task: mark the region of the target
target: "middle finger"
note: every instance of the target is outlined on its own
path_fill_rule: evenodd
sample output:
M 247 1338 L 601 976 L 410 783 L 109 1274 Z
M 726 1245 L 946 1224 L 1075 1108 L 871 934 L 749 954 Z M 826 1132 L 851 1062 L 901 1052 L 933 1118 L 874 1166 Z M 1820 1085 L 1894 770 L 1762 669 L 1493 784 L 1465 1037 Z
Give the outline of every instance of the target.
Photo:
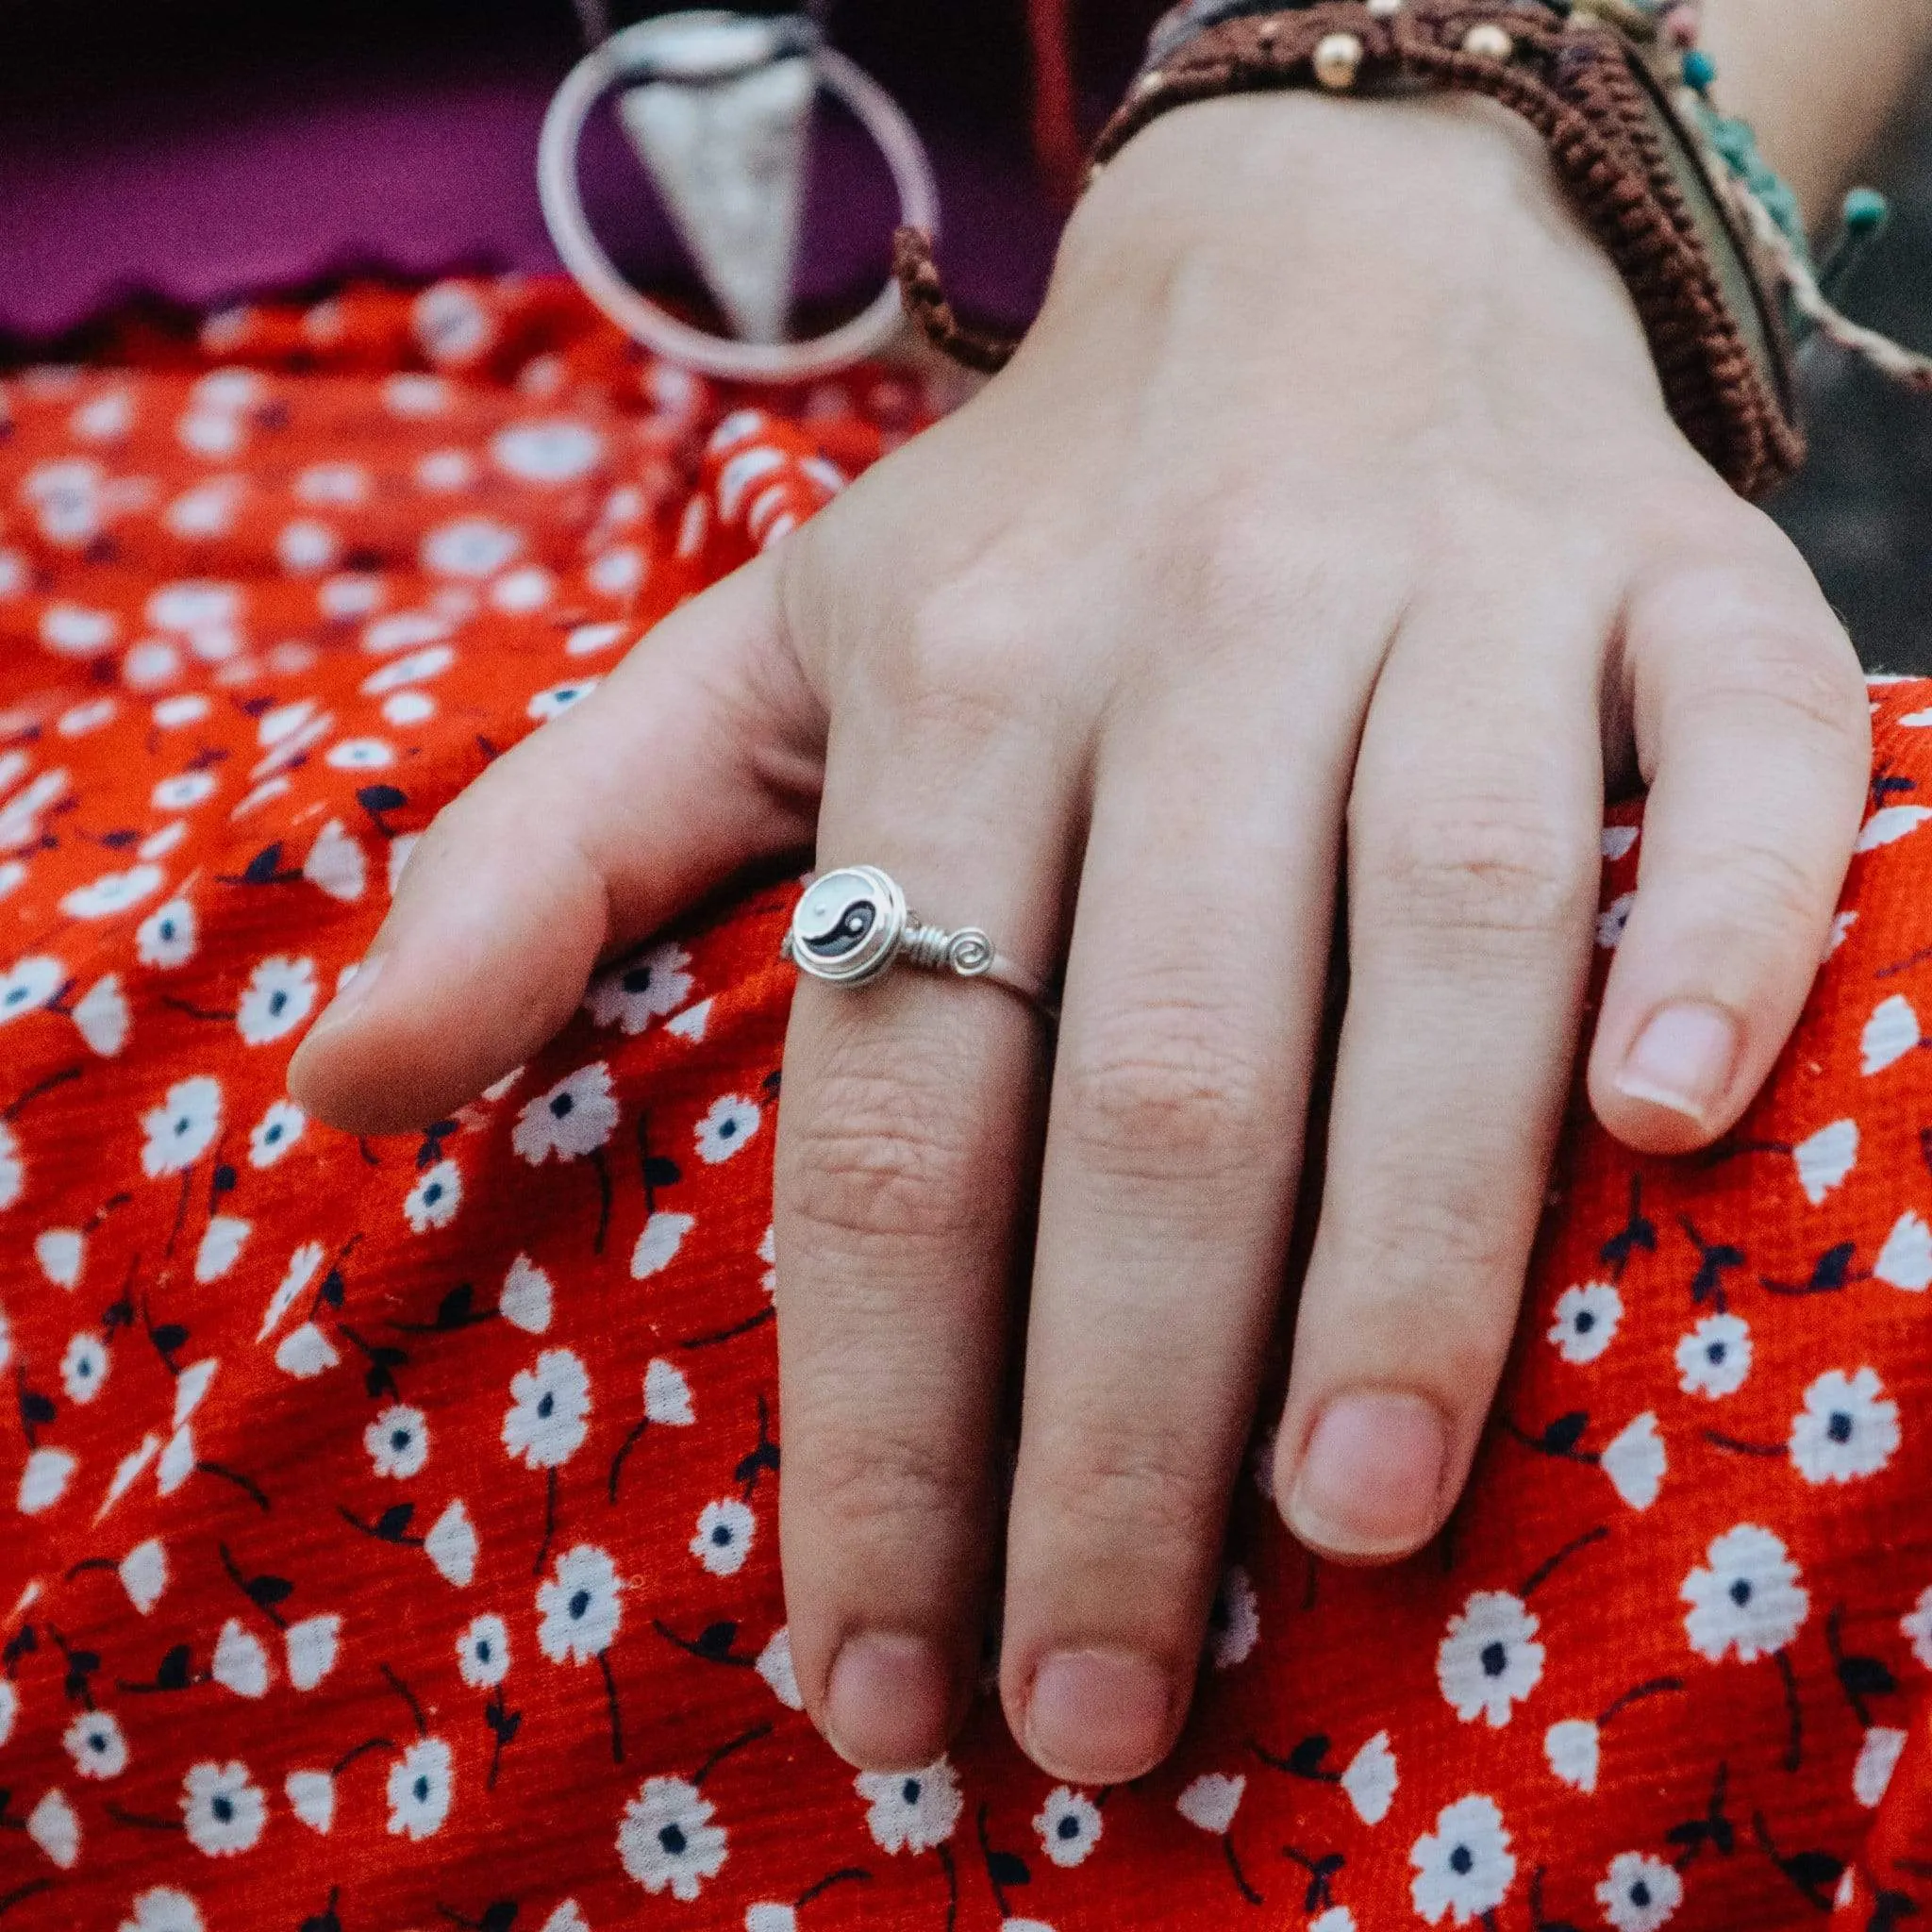
M 1168 1751 L 1187 1709 L 1227 1507 L 1280 1282 L 1324 976 L 1357 674 L 1340 654 L 1292 680 L 1292 704 L 1231 706 L 1208 676 L 1118 718 L 1101 756 L 1070 967 L 1045 1162 L 1025 1377 L 1022 1448 L 1010 1514 L 1003 1690 L 1013 1731 L 1042 1768 L 1078 1783 L 1114 1783 L 1144 1773 Z

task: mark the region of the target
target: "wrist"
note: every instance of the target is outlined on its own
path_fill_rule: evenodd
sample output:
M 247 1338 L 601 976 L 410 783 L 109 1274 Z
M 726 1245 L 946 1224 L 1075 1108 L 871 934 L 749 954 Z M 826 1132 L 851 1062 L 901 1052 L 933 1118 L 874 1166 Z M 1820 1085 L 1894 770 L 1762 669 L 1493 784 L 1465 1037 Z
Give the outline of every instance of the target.
M 1259 320 L 1288 355 L 1306 345 L 1305 329 L 1336 318 L 1364 358 L 1436 357 L 1457 341 L 1484 342 L 1491 354 L 1523 330 L 1598 375 L 1656 391 L 1638 314 L 1613 266 L 1569 208 L 1535 136 L 1506 110 L 1472 97 L 1338 102 L 1301 92 L 1231 96 L 1169 114 L 1143 131 L 1109 163 L 1074 215 L 1064 240 L 1048 312 L 1096 304 L 1145 314 L 1191 297 L 1217 308 L 1230 325 Z

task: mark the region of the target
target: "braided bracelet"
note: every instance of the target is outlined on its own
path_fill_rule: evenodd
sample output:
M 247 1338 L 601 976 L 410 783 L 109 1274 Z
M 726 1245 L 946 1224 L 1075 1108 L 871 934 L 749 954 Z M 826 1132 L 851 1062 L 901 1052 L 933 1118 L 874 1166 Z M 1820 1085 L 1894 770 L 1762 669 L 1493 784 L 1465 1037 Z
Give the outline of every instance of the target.
M 1758 158 L 1747 127 L 1709 107 L 1710 60 L 1696 45 L 1695 4 L 1653 5 L 1651 0 L 1322 0 L 1291 7 L 1275 0 L 1185 0 L 1156 27 L 1144 67 L 1096 142 L 1089 183 L 1135 134 L 1175 107 L 1234 93 L 1295 89 L 1387 96 L 1436 89 L 1477 92 L 1516 112 L 1543 139 L 1557 178 L 1630 289 L 1671 413 L 1690 441 L 1741 495 L 1757 498 L 1795 469 L 1805 451 L 1794 405 L 1789 320 L 1824 332 L 1917 386 L 1932 386 L 1932 364 L 1850 325 L 1826 301 L 1810 263 L 1794 201 Z M 951 312 L 925 237 L 902 229 L 894 262 L 908 308 L 932 341 L 968 366 L 991 372 L 1010 355 L 1013 344 L 966 329 Z M 1872 229 L 1870 196 L 1848 206 L 1848 228 Z

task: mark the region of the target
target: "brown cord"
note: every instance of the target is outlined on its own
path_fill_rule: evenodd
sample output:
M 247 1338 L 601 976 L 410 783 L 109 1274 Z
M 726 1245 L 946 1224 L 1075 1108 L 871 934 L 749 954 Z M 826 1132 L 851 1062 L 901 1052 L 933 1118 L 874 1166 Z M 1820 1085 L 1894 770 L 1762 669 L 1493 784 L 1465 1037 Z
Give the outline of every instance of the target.
M 962 366 L 986 374 L 994 374 L 1006 366 L 1017 346 L 1015 342 L 971 329 L 959 323 L 946 296 L 933 253 L 932 238 L 921 228 L 902 225 L 893 235 L 893 269 L 906 308 L 929 341 Z
M 1805 446 L 1791 411 L 1774 308 L 1758 303 L 1764 357 L 1756 354 L 1725 295 L 1706 236 L 1678 182 L 1666 149 L 1669 123 L 1659 92 L 1637 73 L 1634 53 L 1619 36 L 1599 25 L 1566 26 L 1552 14 L 1497 0 L 1410 0 L 1394 15 L 1374 15 L 1353 0 L 1323 0 L 1308 8 L 1229 20 L 1193 35 L 1139 80 L 1099 137 L 1092 157 L 1097 171 L 1152 121 L 1177 107 L 1239 92 L 1319 86 L 1311 65 L 1316 47 L 1332 34 L 1351 34 L 1363 49 L 1353 91 L 1419 84 L 1481 94 L 1516 113 L 1540 134 L 1572 203 L 1610 257 L 1633 296 L 1671 413 L 1693 446 L 1745 497 L 1760 496 L 1798 467 Z M 972 368 L 1002 367 L 1011 347 L 960 326 L 945 299 L 926 238 L 901 232 L 894 261 L 909 309 L 934 342 Z M 1507 60 L 1464 50 L 1471 28 L 1493 25 L 1508 35 L 1513 50 Z M 1726 225 L 1717 241 L 1749 262 L 1743 241 Z

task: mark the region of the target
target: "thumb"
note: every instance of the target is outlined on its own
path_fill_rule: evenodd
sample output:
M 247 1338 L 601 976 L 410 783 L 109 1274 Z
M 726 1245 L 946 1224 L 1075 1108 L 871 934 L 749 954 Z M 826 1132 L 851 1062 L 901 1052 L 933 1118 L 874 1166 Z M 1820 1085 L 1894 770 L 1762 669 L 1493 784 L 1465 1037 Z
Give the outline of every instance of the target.
M 777 565 L 762 556 L 658 624 L 594 693 L 501 758 L 436 818 L 408 860 L 392 908 L 354 979 L 310 1030 L 290 1065 L 290 1092 L 317 1118 L 357 1132 L 400 1131 L 445 1115 L 532 1054 L 569 1021 L 600 958 L 638 941 L 749 861 L 810 842 L 821 773 L 825 721 L 785 640 Z

